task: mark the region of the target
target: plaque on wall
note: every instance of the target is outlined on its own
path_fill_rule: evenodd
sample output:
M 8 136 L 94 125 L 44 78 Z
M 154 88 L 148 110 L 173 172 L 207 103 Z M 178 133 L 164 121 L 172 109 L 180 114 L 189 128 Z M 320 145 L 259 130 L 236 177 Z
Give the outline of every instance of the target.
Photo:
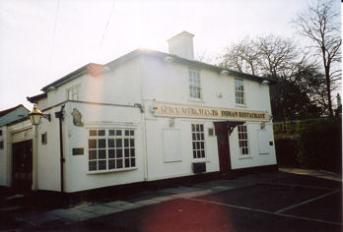
M 72 155 L 83 155 L 84 153 L 84 148 L 73 148 L 72 151 Z

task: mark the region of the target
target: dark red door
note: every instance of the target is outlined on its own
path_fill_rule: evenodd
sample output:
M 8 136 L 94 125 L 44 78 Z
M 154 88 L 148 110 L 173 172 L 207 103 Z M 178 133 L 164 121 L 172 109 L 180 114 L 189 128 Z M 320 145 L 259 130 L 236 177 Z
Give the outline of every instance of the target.
M 218 149 L 219 154 L 220 172 L 227 173 L 230 169 L 230 154 L 228 136 L 228 132 L 224 132 L 217 135 Z
M 216 132 L 217 137 L 218 149 L 220 168 L 220 172 L 224 173 L 228 173 L 231 169 L 231 163 L 230 150 L 229 137 L 234 128 L 239 125 L 244 124 L 244 122 L 236 121 L 225 121 L 223 122 L 214 122 L 214 124 Z
M 15 143 L 12 146 L 12 157 L 13 161 L 12 178 L 12 185 L 16 190 L 23 191 L 27 191 L 31 190 L 32 180 L 32 140 L 28 140 L 23 142 Z

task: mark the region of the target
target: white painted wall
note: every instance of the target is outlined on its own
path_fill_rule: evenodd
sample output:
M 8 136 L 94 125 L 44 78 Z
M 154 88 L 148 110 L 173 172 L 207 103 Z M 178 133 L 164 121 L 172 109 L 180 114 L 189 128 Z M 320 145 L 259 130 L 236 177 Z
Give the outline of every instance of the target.
M 230 146 L 231 161 L 232 169 L 246 168 L 251 167 L 270 165 L 276 165 L 275 147 L 273 135 L 273 130 L 272 123 L 266 123 L 265 129 L 261 130 L 260 123 L 256 122 L 246 122 L 248 133 L 248 141 L 249 155 L 241 155 L 239 147 L 238 138 L 238 130 L 236 127 L 229 138 Z M 266 153 L 259 153 L 259 140 L 263 140 L 269 142 L 270 141 L 274 142 L 272 146 L 268 145 Z M 260 134 L 261 131 L 266 133 Z M 259 137 L 264 136 L 264 139 Z
M 144 137 L 144 133 L 142 127 L 142 116 L 138 108 L 126 107 L 119 107 L 99 105 L 72 103 L 66 103 L 65 137 L 65 186 L 66 192 L 71 192 L 116 185 L 144 181 L 144 158 L 145 154 Z M 89 134 L 88 130 L 92 128 L 133 128 L 135 131 L 136 168 L 135 170 L 118 171 L 112 171 L 105 173 L 88 171 L 88 140 Z M 82 115 L 82 119 L 84 123 L 84 127 L 78 127 L 73 124 L 71 113 L 75 107 Z M 85 155 L 72 156 L 72 148 L 84 147 Z
M 79 90 L 79 100 L 85 101 L 120 104 L 133 104 L 139 102 L 141 98 L 141 95 L 139 81 L 139 71 L 138 60 L 134 59 L 114 67 L 110 65 L 108 66 L 108 70 L 99 76 L 92 76 L 88 74 L 83 75 L 59 87 L 54 90 L 48 91 L 48 97 L 45 99 L 40 101 L 38 105 L 39 109 L 44 109 L 50 106 L 52 106 L 67 100 L 67 90 L 72 87 L 78 86 Z
M 144 100 L 150 100 L 155 99 L 160 101 L 183 104 L 203 105 L 205 106 L 231 108 L 241 108 L 251 110 L 255 110 L 271 112 L 268 86 L 260 84 L 259 82 L 244 79 L 244 84 L 246 96 L 246 106 L 242 107 L 235 104 L 234 87 L 234 76 L 222 75 L 216 72 L 204 69 L 199 70 L 200 74 L 202 93 L 202 100 L 192 99 L 189 96 L 189 78 L 188 73 L 189 67 L 183 64 L 169 63 L 162 60 L 150 57 L 148 57 L 141 59 L 143 87 L 143 96 Z M 223 97 L 217 97 L 220 93 Z
M 172 127 L 169 126 L 169 119 L 163 118 L 158 119 L 151 119 L 146 121 L 147 144 L 148 164 L 148 176 L 149 180 L 154 180 L 191 175 L 193 175 L 192 166 L 193 162 L 206 161 L 206 171 L 211 172 L 218 171 L 219 167 L 217 141 L 215 136 L 208 136 L 208 128 L 213 128 L 212 122 L 201 120 L 195 120 L 175 119 L 175 125 Z M 170 129 L 179 130 L 180 144 L 172 144 L 180 147 L 181 155 L 180 153 L 181 160 L 172 162 L 166 162 L 164 158 L 163 139 L 163 131 Z M 191 125 L 193 123 L 199 123 L 204 124 L 206 157 L 204 160 L 193 159 Z
M 163 150 L 161 146 L 161 138 L 163 129 L 168 128 L 168 123 L 169 119 L 163 118 L 156 119 L 150 112 L 153 100 L 174 103 L 215 107 L 231 108 L 271 112 L 269 93 L 269 87 L 258 82 L 244 79 L 245 97 L 246 103 L 243 107 L 235 104 L 234 76 L 222 75 L 216 72 L 204 69 L 199 70 L 201 80 L 202 96 L 202 100 L 192 99 L 189 96 L 189 78 L 188 73 L 189 67 L 182 64 L 170 63 L 154 58 L 141 59 L 143 87 L 143 95 L 146 107 L 147 130 L 149 165 L 149 179 L 157 179 L 187 175 L 192 174 L 191 169 L 192 158 L 190 122 L 180 119 L 175 119 L 176 123 L 175 127 L 181 132 L 182 143 L 180 145 L 182 149 L 183 162 L 164 163 L 161 154 Z M 231 157 L 232 169 L 269 165 L 276 164 L 275 150 L 274 145 L 268 147 L 269 151 L 267 154 L 259 154 L 259 133 L 260 123 L 248 122 L 249 150 L 251 155 L 243 157 L 239 152 L 237 129 L 230 135 Z M 211 154 L 207 157 L 207 162 L 208 171 L 219 171 L 218 153 L 216 136 L 210 137 L 206 136 L 207 154 Z M 272 125 L 268 122 L 264 133 L 265 139 L 274 143 Z M 213 120 L 203 121 L 205 128 L 213 127 Z

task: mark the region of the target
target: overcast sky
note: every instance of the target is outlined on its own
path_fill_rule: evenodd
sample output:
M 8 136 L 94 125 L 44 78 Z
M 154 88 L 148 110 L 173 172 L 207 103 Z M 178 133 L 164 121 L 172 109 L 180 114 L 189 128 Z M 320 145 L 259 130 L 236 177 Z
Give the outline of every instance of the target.
M 147 0 L 136 1 L 102 0 L 37 0 L 7 1 L 0 1 L 0 110 L 22 103 L 31 109 L 31 105 L 26 100 L 26 96 L 30 96 L 40 93 L 40 89 L 51 82 L 90 62 L 105 63 L 137 48 L 149 48 L 167 52 L 167 39 L 177 33 L 186 30 L 194 34 L 194 47 L 196 56 L 203 55 L 212 58 L 219 56 L 225 47 L 248 36 L 253 37 L 260 35 L 272 33 L 288 37 L 294 37 L 295 32 L 290 22 L 298 12 L 306 7 L 310 0 L 208 0 L 186 1 L 171 0 L 167 1 Z

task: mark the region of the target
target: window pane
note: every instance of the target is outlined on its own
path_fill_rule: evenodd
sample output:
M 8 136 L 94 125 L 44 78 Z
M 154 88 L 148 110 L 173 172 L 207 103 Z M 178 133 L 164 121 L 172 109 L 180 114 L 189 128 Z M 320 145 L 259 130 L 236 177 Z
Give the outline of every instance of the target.
M 121 158 L 123 155 L 123 150 L 122 149 L 118 149 L 116 150 L 117 154 L 117 158 Z
M 106 146 L 106 140 L 104 139 L 99 139 L 98 142 L 98 147 L 101 148 L 105 148 Z
M 129 132 L 130 134 L 129 130 L 125 130 L 125 136 L 129 136 Z
M 109 158 L 115 158 L 115 150 L 113 149 L 111 149 L 107 152 L 109 152 Z
M 125 157 L 129 157 L 130 156 L 129 149 L 125 149 Z
M 120 130 L 116 130 L 116 134 L 117 136 L 121 136 L 122 135 L 122 131 Z
M 135 159 L 133 158 L 131 158 L 131 167 L 135 167 Z
M 124 139 L 124 147 L 129 147 L 129 139 Z
M 90 161 L 89 164 L 89 171 L 97 170 L 96 165 L 97 164 L 96 161 Z
M 130 139 L 130 147 L 134 147 L 134 139 Z
M 88 142 L 88 147 L 91 148 L 96 148 L 96 140 L 94 139 L 89 139 Z
M 108 139 L 108 147 L 114 147 L 114 139 Z
M 130 167 L 130 159 L 125 159 L 125 167 Z
M 98 162 L 98 166 L 99 170 L 105 170 L 106 168 L 106 160 L 102 160 Z
M 106 157 L 106 150 L 99 150 L 98 153 L 98 158 L 101 159 L 105 159 Z
M 89 160 L 97 159 L 96 158 L 96 150 L 89 150 Z
M 98 130 L 98 136 L 105 136 L 105 130 Z
M 130 150 L 131 157 L 134 157 L 135 155 L 135 150 L 136 149 L 132 148 Z
M 90 130 L 89 133 L 90 136 L 95 136 L 98 134 L 96 132 L 98 131 L 94 130 Z
M 109 130 L 109 134 L 110 136 L 114 136 L 115 134 L 115 130 Z
M 123 166 L 123 161 L 121 159 L 116 161 L 117 163 L 117 168 L 122 168 Z
M 116 147 L 118 148 L 122 147 L 122 139 L 116 139 Z
M 114 169 L 115 167 L 115 160 L 109 160 L 109 169 Z
M 134 130 L 130 130 L 130 136 L 134 136 Z

